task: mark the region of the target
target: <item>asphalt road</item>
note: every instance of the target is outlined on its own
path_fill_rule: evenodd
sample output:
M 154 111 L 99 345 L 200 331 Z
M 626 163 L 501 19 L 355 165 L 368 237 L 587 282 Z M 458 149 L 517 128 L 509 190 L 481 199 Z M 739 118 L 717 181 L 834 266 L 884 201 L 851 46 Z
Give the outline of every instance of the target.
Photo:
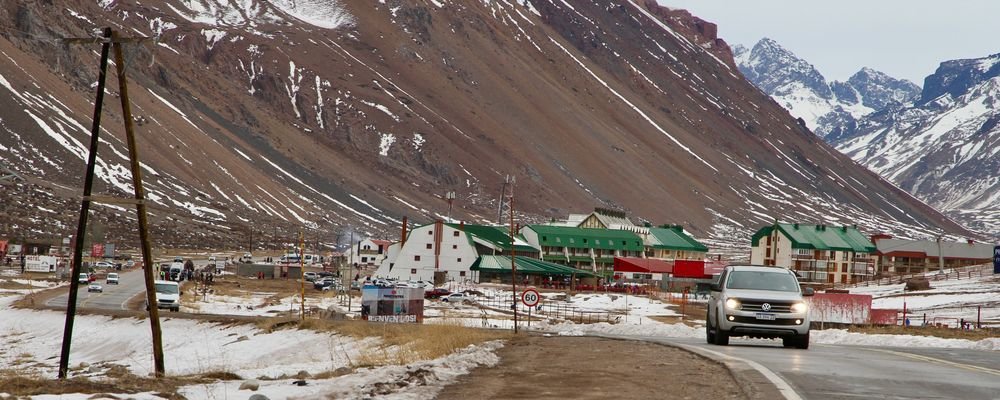
M 97 280 L 103 287 L 103 293 L 87 291 L 87 284 L 80 283 L 77 301 L 77 309 L 127 310 L 127 304 L 130 299 L 138 294 L 145 292 L 142 269 L 120 272 L 119 284 L 106 284 L 105 279 Z M 46 302 L 46 306 L 65 309 L 68 302 L 68 292 L 52 298 Z
M 788 399 L 1000 399 L 1000 353 L 986 350 L 873 347 L 811 344 L 809 350 L 788 349 L 781 347 L 780 341 L 768 342 L 733 339 L 730 346 L 707 345 L 704 340 L 639 337 L 635 339 L 678 345 L 725 363 L 730 366 L 742 364 L 744 369 L 755 370 L 775 383 L 779 393 Z

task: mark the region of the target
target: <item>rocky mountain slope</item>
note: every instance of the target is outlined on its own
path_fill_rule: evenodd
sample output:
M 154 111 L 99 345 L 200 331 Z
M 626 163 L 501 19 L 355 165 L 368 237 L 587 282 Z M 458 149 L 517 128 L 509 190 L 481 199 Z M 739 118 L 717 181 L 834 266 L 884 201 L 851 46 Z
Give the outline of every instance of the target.
M 860 121 L 853 136 L 843 138 L 836 142 L 839 149 L 900 186 L 975 229 L 996 235 L 1000 228 L 1000 135 L 1000 53 L 987 57 L 943 62 L 934 74 L 925 78 L 925 86 L 918 99 L 903 105 L 891 106 Z
M 835 81 L 829 83 L 817 69 L 773 40 L 764 37 L 750 49 L 740 46 L 735 47 L 734 52 L 740 71 L 759 88 L 770 95 L 793 115 L 802 119 L 806 125 L 817 134 L 829 140 L 835 140 L 852 134 L 859 118 L 882 109 L 891 104 L 900 104 L 917 97 L 921 89 L 910 81 L 893 78 L 881 72 L 864 67 L 845 82 Z
M 92 112 L 99 44 L 63 41 L 68 37 L 93 37 L 97 28 L 109 25 L 126 36 L 146 36 L 155 40 L 125 46 L 129 85 L 155 239 L 160 246 L 235 246 L 290 243 L 305 229 L 307 241 L 332 242 L 354 229 L 365 235 L 394 238 L 403 217 L 422 224 L 446 214 L 445 191 L 458 194 L 452 217 L 475 222 L 493 221 L 504 176 L 516 176 L 515 207 L 521 224 L 601 207 L 625 210 L 638 220 L 679 224 L 710 242 L 746 245 L 750 232 L 775 220 L 850 224 L 903 236 L 920 236 L 943 229 L 962 235 L 964 229 L 831 148 L 799 125 L 783 109 L 745 80 L 709 26 L 648 0 L 579 1 L 337 0 L 169 0 L 153 2 L 106 0 L 66 0 L 54 8 L 50 2 L 4 2 L 0 8 L 0 163 L 24 178 L 4 186 L 5 236 L 68 236 L 74 231 Z M 96 193 L 123 196 L 131 192 L 116 78 L 110 77 L 107 91 Z M 94 206 L 99 229 L 91 239 L 127 243 L 134 240 L 134 216 L 121 205 Z

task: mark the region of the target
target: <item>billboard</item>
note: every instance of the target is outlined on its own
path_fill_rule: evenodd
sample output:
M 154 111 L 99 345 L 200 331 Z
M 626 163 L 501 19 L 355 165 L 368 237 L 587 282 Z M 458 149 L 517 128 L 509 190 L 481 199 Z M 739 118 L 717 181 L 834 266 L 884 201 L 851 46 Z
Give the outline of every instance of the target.
M 104 251 L 104 247 L 102 243 L 93 243 L 92 245 L 91 256 L 92 257 L 98 258 L 103 257 Z
M 362 290 L 362 319 L 375 322 L 406 323 L 423 323 L 424 288 L 402 288 L 382 287 L 371 285 L 365 285 Z
M 994 247 L 993 263 L 994 269 L 994 273 L 996 274 L 1000 274 L 1000 245 Z

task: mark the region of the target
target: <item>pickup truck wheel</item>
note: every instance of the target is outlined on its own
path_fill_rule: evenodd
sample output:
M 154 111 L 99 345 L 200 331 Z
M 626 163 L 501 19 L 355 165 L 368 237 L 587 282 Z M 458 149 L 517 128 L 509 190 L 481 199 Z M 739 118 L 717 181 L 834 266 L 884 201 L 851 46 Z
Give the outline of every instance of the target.
M 796 347 L 803 350 L 808 349 L 810 340 L 810 336 L 808 331 L 806 334 L 798 337 L 798 342 L 797 342 L 795 347 Z
M 715 345 L 726 346 L 729 344 L 730 335 L 728 333 L 721 329 L 721 324 L 719 324 L 715 331 Z
M 175 312 L 179 312 L 179 308 L 172 308 L 171 311 Z
M 706 319 L 706 340 L 708 344 L 714 344 L 715 340 L 715 334 L 713 333 L 713 329 L 710 322 L 711 321 L 709 316 L 707 314 Z

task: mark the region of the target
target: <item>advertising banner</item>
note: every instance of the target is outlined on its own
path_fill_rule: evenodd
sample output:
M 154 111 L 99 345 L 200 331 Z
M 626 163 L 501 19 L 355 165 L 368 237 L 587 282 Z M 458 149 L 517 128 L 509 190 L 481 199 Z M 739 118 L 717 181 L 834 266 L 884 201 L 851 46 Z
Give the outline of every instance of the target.
M 104 251 L 103 256 L 109 258 L 113 258 L 115 255 L 115 245 L 111 243 L 109 243 L 104 245 Z
M 994 273 L 996 274 L 1000 274 L 1000 245 L 994 247 L 993 263 L 994 267 Z
M 395 323 L 422 323 L 423 318 L 424 292 L 423 288 L 402 288 L 382 287 L 371 285 L 365 285 L 362 290 L 362 318 L 369 321 Z
M 99 258 L 104 256 L 104 247 L 102 243 L 94 243 L 92 246 L 91 257 Z

